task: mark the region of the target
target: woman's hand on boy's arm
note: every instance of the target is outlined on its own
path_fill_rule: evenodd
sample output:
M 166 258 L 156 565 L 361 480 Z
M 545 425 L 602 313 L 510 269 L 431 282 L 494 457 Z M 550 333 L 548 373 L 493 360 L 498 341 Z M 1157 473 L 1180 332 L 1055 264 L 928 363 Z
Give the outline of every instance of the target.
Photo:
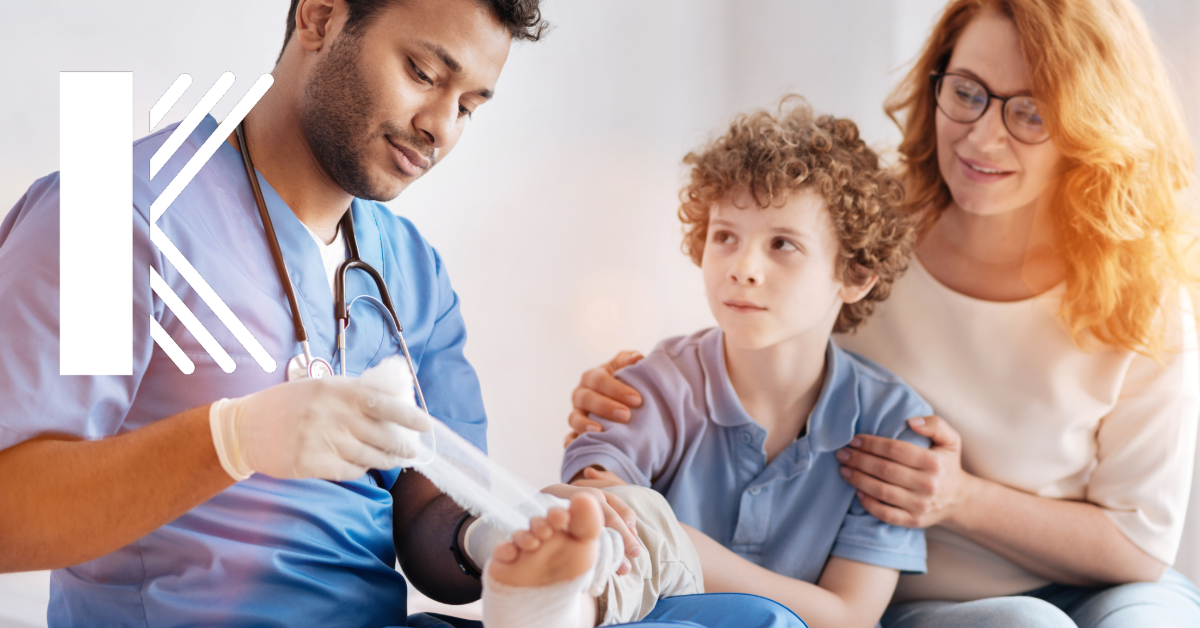
M 915 433 L 930 438 L 931 444 L 928 449 L 896 439 L 860 434 L 856 438 L 859 444 L 853 444 L 838 453 L 845 479 L 859 491 L 859 500 L 867 511 L 885 523 L 912 528 L 926 528 L 951 518 L 967 493 L 966 488 L 974 477 L 964 471 L 961 465 L 961 436 L 944 420 L 937 416 L 910 418 L 909 425 Z
M 791 609 L 812 628 L 873 628 L 883 614 L 898 581 L 897 570 L 830 556 L 817 585 L 770 571 L 739 556 L 706 535 L 685 524 L 681 524 L 696 548 L 702 567 L 706 592 L 733 592 L 757 595 L 775 600 Z
M 614 375 L 616 371 L 639 362 L 643 357 L 640 353 L 633 351 L 622 351 L 605 364 L 584 372 L 579 384 L 572 394 L 573 409 L 568 420 L 572 430 L 565 439 L 564 446 L 568 445 L 579 435 L 588 431 L 603 431 L 601 426 L 589 418 L 589 413 L 614 421 L 624 423 L 630 419 L 630 408 L 640 407 L 642 401 L 639 393 L 633 388 L 617 379 Z

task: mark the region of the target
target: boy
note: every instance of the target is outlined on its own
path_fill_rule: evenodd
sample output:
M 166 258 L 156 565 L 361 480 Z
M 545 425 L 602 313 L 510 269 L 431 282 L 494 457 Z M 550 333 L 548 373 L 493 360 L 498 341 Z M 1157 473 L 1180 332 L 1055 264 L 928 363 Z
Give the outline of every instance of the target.
M 708 300 L 719 327 L 662 342 L 645 360 L 620 372 L 619 377 L 640 391 L 644 401 L 627 425 L 604 422 L 604 431 L 583 434 L 567 447 L 562 468 L 563 480 L 599 486 L 628 482 L 663 493 L 698 551 L 705 590 L 759 594 L 784 603 L 813 626 L 876 626 L 901 572 L 924 572 L 924 532 L 885 524 L 862 509 L 852 487 L 841 478 L 835 453 L 862 432 L 928 445 L 928 441 L 906 428 L 908 418 L 931 414 L 931 408 L 900 380 L 873 363 L 833 346 L 829 334 L 852 332 L 888 294 L 892 282 L 903 272 L 915 238 L 916 224 L 895 209 L 903 190 L 880 166 L 878 158 L 860 139 L 854 122 L 829 116 L 815 117 L 801 98 L 788 97 L 774 116 L 765 111 L 737 117 L 726 134 L 683 160 L 693 168 L 679 214 L 686 230 L 683 248 L 702 269 Z

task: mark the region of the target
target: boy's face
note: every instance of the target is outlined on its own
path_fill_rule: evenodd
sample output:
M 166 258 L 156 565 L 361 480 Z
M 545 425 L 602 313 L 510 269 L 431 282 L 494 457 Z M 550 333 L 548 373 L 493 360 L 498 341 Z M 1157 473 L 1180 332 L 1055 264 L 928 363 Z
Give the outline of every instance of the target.
M 726 342 L 743 349 L 762 349 L 790 341 L 806 339 L 823 344 L 830 334 L 843 304 L 865 296 L 866 290 L 846 286 L 835 275 L 835 261 L 839 251 L 839 244 L 826 203 L 820 195 L 807 189 L 795 190 L 784 205 L 760 210 L 746 191 L 714 205 L 711 210 L 707 238 L 701 264 L 710 308 L 726 336 Z

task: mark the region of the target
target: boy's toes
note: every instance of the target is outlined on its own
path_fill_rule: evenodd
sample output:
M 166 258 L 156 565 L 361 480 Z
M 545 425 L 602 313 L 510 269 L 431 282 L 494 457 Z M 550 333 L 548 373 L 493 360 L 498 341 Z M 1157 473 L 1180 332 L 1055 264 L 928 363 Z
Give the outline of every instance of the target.
M 508 564 L 516 561 L 520 554 L 518 549 L 513 543 L 505 541 L 495 546 L 492 555 L 492 560 Z
M 556 530 L 566 530 L 570 519 L 570 515 L 567 510 L 563 508 L 556 507 L 550 509 L 546 517 L 547 522 Z
M 537 536 L 530 532 L 525 530 L 516 531 L 512 536 L 512 542 L 519 549 L 525 552 L 531 552 L 535 551 L 541 547 L 542 541 Z
M 599 502 L 590 495 L 582 493 L 572 497 L 570 507 L 570 521 L 568 525 L 568 531 L 571 536 L 582 541 L 590 541 L 598 538 L 604 527 L 604 517 Z
M 549 540 L 553 535 L 555 531 L 551 524 L 544 518 L 536 517 L 530 520 L 530 531 L 536 536 L 543 541 Z

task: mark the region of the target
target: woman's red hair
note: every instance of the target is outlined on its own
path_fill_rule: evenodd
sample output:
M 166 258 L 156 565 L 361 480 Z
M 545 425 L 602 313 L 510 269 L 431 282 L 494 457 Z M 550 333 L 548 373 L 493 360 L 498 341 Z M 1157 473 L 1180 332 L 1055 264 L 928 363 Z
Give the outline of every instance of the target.
M 946 7 L 914 67 L 885 103 L 885 111 L 903 130 L 899 150 L 906 183 L 906 207 L 930 225 L 953 200 L 938 168 L 934 99 L 928 76 L 945 69 L 957 40 L 968 23 L 982 11 L 995 11 L 1011 19 L 1018 32 L 1033 94 L 1043 103 L 1043 114 L 1053 142 L 1067 161 L 1068 169 L 1057 181 L 1049 199 L 1066 268 L 1066 289 L 1061 313 L 1078 345 L 1088 334 L 1107 344 L 1155 354 L 1164 347 L 1158 324 L 1164 296 L 1176 294 L 1179 286 L 1196 286 L 1186 250 L 1192 239 L 1180 192 L 1193 182 L 1193 155 L 1182 120 L 1180 106 L 1140 13 L 1126 0 L 955 0 Z

